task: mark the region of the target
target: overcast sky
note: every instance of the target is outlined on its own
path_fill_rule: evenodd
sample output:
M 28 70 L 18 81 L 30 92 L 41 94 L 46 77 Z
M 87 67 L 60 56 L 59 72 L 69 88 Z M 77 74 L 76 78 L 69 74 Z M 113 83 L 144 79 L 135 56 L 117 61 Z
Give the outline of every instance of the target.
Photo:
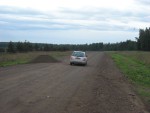
M 108 43 L 108 42 L 112 43 L 117 42 L 124 41 L 128 39 L 135 40 L 135 37 L 138 37 L 138 31 L 140 28 L 145 29 L 146 27 L 150 27 L 150 0 L 0 0 L 0 42 L 9 41 L 24 41 L 26 40 L 32 42 L 48 43 L 67 44 L 80 44 L 101 42 Z

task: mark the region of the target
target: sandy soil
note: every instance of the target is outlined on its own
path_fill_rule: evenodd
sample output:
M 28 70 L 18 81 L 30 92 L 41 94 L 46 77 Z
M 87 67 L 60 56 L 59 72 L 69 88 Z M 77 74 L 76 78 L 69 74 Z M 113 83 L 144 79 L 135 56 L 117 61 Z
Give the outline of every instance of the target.
M 21 65 L 13 66 L 2 68 L 0 68 L 0 113 L 147 113 L 143 104 L 134 92 L 131 86 L 124 77 L 122 73 L 117 69 L 113 62 L 105 53 L 101 52 L 88 52 L 88 66 L 70 66 L 68 60 L 69 62 L 69 55 L 61 61 L 63 62 L 51 63 L 36 63 Z

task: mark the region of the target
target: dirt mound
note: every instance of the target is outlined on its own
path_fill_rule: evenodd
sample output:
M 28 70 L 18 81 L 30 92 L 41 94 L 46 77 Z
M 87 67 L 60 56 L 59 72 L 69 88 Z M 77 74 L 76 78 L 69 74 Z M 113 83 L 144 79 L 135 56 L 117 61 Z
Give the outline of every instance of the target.
M 51 56 L 47 55 L 41 55 L 37 57 L 30 62 L 31 63 L 54 63 L 61 62 Z

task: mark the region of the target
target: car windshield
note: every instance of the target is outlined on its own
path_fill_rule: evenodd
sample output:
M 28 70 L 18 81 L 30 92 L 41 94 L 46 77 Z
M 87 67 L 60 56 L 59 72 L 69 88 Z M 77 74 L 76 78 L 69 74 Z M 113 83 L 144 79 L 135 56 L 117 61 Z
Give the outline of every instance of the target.
M 73 52 L 72 56 L 80 57 L 84 57 L 84 53 L 82 52 Z

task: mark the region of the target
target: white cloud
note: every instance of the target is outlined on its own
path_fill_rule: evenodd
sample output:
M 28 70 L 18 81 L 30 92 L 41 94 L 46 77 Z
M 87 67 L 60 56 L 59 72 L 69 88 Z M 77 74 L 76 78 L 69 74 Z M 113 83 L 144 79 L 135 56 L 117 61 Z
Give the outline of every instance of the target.
M 10 0 L 4 0 L 6 1 L 2 0 L 4 1 L 0 1 L 0 4 L 3 5 L 13 6 L 28 7 L 37 9 L 42 10 L 56 10 L 61 7 L 71 8 L 75 9 L 79 8 L 94 7 L 105 7 L 121 9 L 125 9 L 133 3 L 133 0 L 127 0 L 123 1 L 119 0 L 110 0 L 112 1 L 108 0 L 12 0 L 14 1 Z
M 121 31 L 125 34 L 129 34 L 132 33 L 136 36 L 130 35 L 134 37 L 138 37 L 134 33 L 140 28 L 150 27 L 150 8 L 148 4 L 150 4 L 149 0 L 123 0 L 125 1 L 117 0 L 61 0 L 25 0 L 0 0 L 0 30 L 5 30 L 9 33 L 11 32 L 8 30 L 26 30 L 30 31 L 39 30 L 44 30 L 48 32 L 47 30 L 52 30 L 57 32 L 62 30 L 71 34 L 67 36 L 75 35 L 73 32 L 80 31 L 80 30 L 83 32 L 78 32 L 80 39 L 84 33 L 92 31 L 91 32 L 92 35 L 85 36 L 88 37 L 93 35 L 95 39 L 101 34 L 105 37 L 110 37 L 110 35 L 104 35 L 103 32 L 114 32 L 120 34 Z M 65 33 L 60 36 L 65 37 L 66 33 Z M 56 38 L 58 34 L 52 36 Z M 114 40 L 118 41 L 118 38 L 114 38 Z M 42 37 L 43 33 L 38 35 Z M 68 32 L 71 30 L 75 30 L 72 32 Z M 30 35 L 36 32 L 31 32 Z M 116 34 L 110 34 L 116 36 Z M 46 35 L 47 37 L 51 35 Z

